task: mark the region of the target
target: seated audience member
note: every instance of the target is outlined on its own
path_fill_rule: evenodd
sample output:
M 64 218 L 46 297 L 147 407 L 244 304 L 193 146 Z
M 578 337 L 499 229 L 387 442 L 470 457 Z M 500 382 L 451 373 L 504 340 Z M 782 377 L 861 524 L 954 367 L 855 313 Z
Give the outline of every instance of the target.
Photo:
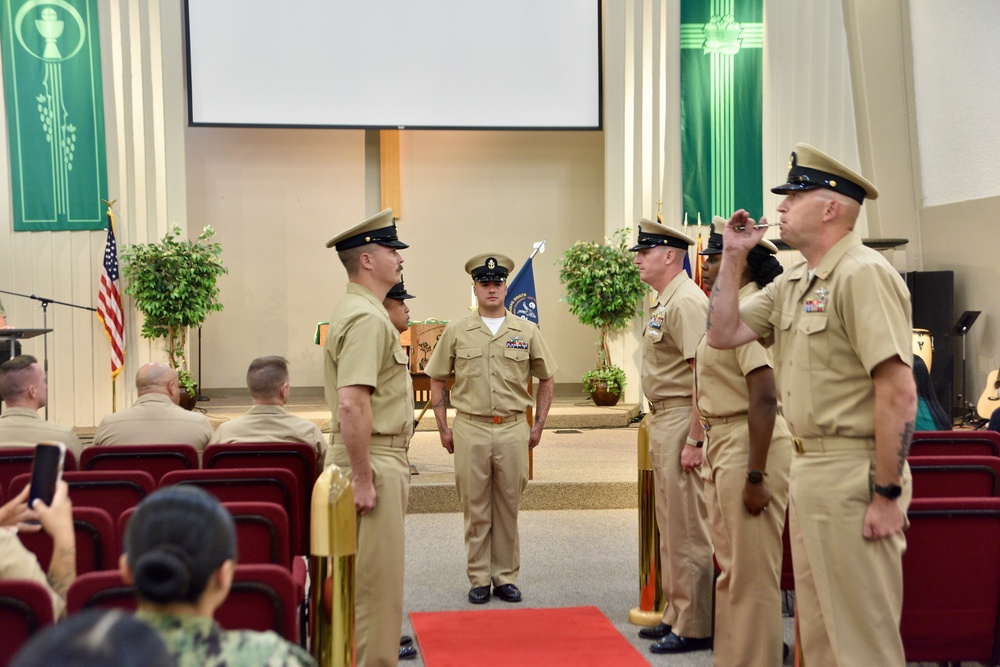
M 291 644 L 275 633 L 223 629 L 213 619 L 213 614 L 228 596 L 233 579 L 237 554 L 233 519 L 214 497 L 197 487 L 173 486 L 158 490 L 140 503 L 127 525 L 120 565 L 123 579 L 134 586 L 138 600 L 136 617 L 158 630 L 180 667 L 216 667 L 239 665 L 289 666 L 314 665 L 312 657 L 298 646 Z
M 0 508 L 0 579 L 26 579 L 42 584 L 49 590 L 53 605 L 54 617 L 59 618 L 64 611 L 66 592 L 76 577 L 76 558 L 75 537 L 71 503 L 68 496 L 68 484 L 59 481 L 51 506 L 47 506 L 40 500 L 36 500 L 34 509 L 29 509 L 27 505 L 29 490 L 28 485 L 15 497 Z M 26 549 L 17 536 L 18 531 L 35 531 L 43 529 L 53 538 L 53 551 L 47 576 L 43 573 L 35 555 Z M 24 523 L 36 519 L 41 525 Z
M 146 624 L 133 618 L 131 614 L 119 609 L 88 609 L 80 612 L 67 619 L 36 634 L 14 658 L 11 667 L 144 667 L 172 667 L 176 664 L 169 654 L 159 634 Z
M 212 435 L 212 428 L 208 419 L 202 414 L 185 410 L 178 406 L 180 391 L 177 371 L 162 363 L 149 363 L 140 368 L 136 376 L 136 389 L 139 397 L 131 407 L 106 416 L 102 420 L 95 433 L 93 444 L 98 446 L 109 445 L 179 444 L 189 444 L 202 452 Z
M 209 444 L 295 442 L 313 445 L 317 452 L 317 460 L 321 469 L 328 444 L 321 431 L 314 423 L 290 413 L 283 407 L 287 402 L 290 394 L 290 378 L 287 360 L 280 356 L 265 356 L 253 360 L 248 369 L 246 381 L 254 404 L 246 414 L 221 424 L 212 437 Z
M 20 355 L 0 365 L 0 392 L 6 403 L 6 408 L 0 416 L 0 447 L 33 447 L 40 441 L 60 441 L 79 458 L 82 448 L 80 440 L 71 429 L 44 420 L 37 412 L 47 404 L 47 382 L 45 372 L 32 355 Z
M 1000 408 L 998 408 L 992 412 L 988 423 L 985 428 L 992 431 L 1000 432 Z
M 915 355 L 913 359 L 913 372 L 918 394 L 918 404 L 914 431 L 930 431 L 951 430 L 952 423 L 936 397 L 926 365 L 922 358 Z

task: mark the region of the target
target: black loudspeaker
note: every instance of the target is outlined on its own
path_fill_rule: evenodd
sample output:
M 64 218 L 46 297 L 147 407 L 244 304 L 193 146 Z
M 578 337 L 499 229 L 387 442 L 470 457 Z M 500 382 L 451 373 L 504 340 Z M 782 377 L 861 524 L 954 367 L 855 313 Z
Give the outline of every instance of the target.
M 954 396 L 955 376 L 955 344 L 961 342 L 952 330 L 955 322 L 954 305 L 954 271 L 926 271 L 906 273 L 906 282 L 911 294 L 913 328 L 928 330 L 933 340 L 933 353 L 931 369 L 931 379 L 939 401 L 944 409 L 957 417 L 966 411 Z M 964 401 L 971 400 L 965 396 Z

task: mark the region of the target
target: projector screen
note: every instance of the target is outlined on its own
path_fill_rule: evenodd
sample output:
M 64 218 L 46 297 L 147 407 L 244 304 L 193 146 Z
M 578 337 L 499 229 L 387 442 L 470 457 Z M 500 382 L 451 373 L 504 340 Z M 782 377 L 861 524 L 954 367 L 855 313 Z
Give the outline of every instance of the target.
M 370 128 L 562 129 L 601 129 L 601 33 L 599 0 L 299 0 L 186 0 L 189 123 L 193 125 Z

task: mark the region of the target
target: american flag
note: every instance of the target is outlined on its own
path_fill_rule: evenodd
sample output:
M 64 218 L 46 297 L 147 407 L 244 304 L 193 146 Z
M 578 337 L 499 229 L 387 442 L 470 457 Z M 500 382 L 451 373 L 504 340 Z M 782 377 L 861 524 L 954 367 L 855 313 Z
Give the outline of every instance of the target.
M 109 224 L 98 297 L 99 302 L 98 313 L 111 344 L 111 360 L 112 380 L 122 371 L 125 356 L 124 321 L 120 289 L 118 254 L 114 228 L 114 218 L 111 208 L 111 203 L 105 201 L 108 205 L 107 213 Z

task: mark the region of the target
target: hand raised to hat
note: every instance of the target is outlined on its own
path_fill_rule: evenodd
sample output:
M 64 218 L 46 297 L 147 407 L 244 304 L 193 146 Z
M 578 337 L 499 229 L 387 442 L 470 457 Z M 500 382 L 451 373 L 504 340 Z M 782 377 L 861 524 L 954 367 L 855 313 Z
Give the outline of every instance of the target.
M 733 213 L 723 230 L 723 254 L 733 254 L 746 255 L 765 236 L 767 221 L 763 216 L 758 223 L 754 221 L 746 210 L 741 209 Z

